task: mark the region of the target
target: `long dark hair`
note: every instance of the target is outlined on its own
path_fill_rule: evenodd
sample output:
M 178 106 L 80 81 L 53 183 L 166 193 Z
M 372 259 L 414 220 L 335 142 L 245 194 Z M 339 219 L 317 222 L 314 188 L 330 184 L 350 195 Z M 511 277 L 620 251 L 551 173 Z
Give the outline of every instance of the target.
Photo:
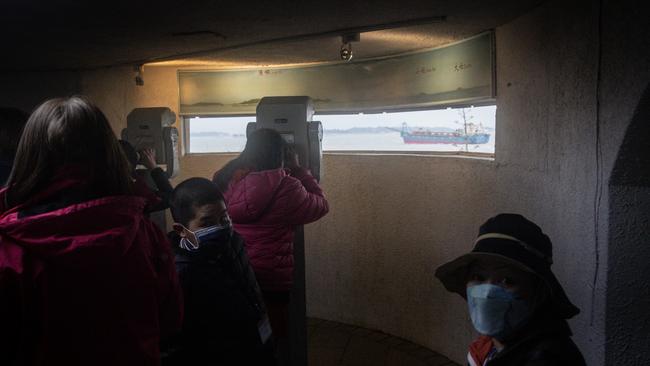
M 44 188 L 51 182 L 54 173 L 62 167 L 71 164 L 82 165 L 88 172 L 87 180 L 90 188 L 97 195 L 116 195 L 131 193 L 131 179 L 129 173 L 129 165 L 106 118 L 100 109 L 83 97 L 74 97 L 51 99 L 41 104 L 32 114 L 28 120 L 18 146 L 12 171 L 7 183 L 7 202 L 11 207 L 25 203 L 30 197 Z
M 247 140 L 245 147 L 241 154 L 236 158 L 225 165 L 220 171 L 216 173 L 213 180 L 222 192 L 226 190 L 235 171 L 239 169 L 247 169 L 253 171 L 261 171 L 282 168 L 285 155 L 285 151 L 288 146 L 282 137 L 277 131 L 270 129 L 258 129 L 251 133 Z

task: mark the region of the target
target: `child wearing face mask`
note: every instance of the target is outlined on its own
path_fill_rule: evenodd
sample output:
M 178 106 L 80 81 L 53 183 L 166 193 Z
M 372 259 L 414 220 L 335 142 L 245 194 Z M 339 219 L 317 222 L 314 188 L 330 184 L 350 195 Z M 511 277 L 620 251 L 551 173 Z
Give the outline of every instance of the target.
M 185 310 L 182 332 L 164 343 L 163 365 L 275 365 L 271 343 L 271 328 L 259 287 L 245 251 L 243 239 L 233 230 L 223 197 L 215 184 L 205 178 L 191 178 L 178 185 L 174 190 L 170 199 L 174 231 L 169 235 L 176 252 L 176 266 L 184 296 Z
M 571 338 L 571 331 L 566 320 L 578 314 L 580 310 L 571 303 L 551 269 L 552 259 L 552 243 L 537 225 L 520 215 L 512 214 L 500 214 L 490 219 L 481 226 L 474 248 L 471 252 L 439 267 L 436 272 L 436 276 L 450 292 L 457 293 L 467 300 L 470 318 L 474 327 L 480 335 L 469 347 L 468 362 L 469 366 L 530 365 L 542 366 L 559 365 L 586 365 L 583 357 Z

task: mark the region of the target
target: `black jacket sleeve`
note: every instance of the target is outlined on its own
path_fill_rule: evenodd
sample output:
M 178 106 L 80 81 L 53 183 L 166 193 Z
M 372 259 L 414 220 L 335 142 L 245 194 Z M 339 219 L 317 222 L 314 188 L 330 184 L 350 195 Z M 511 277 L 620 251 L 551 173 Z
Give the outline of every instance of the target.
M 148 208 L 147 212 L 153 212 L 157 211 L 164 210 L 170 207 L 170 202 L 171 196 L 173 189 L 166 174 L 159 166 L 150 171 L 150 175 L 156 187 L 157 191 L 154 192 L 161 199 L 161 203 Z

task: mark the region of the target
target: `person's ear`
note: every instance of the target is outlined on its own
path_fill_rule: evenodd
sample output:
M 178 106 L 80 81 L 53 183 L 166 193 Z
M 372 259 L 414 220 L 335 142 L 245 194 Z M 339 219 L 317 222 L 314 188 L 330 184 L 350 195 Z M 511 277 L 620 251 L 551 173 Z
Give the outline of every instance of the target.
M 178 223 L 173 223 L 172 226 L 173 230 L 177 233 L 182 237 L 184 238 L 187 237 L 187 230 L 182 224 Z

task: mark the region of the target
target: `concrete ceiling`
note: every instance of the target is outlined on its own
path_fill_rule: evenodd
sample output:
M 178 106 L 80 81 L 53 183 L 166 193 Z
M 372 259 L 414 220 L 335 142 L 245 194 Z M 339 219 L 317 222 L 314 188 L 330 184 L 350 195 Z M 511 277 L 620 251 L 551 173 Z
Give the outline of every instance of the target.
M 163 64 L 232 66 L 288 64 L 339 60 L 340 33 L 358 29 L 373 31 L 361 33 L 361 42 L 353 44 L 355 59 L 387 55 L 436 46 L 462 39 L 496 27 L 537 6 L 543 0 L 475 0 L 449 1 L 423 0 L 329 1 L 296 0 L 279 2 L 256 0 L 231 2 L 203 0 L 169 1 L 56 1 L 4 1 L 0 15 L 0 27 L 3 51 L 0 63 L 3 71 L 38 70 L 67 70 L 90 69 L 120 65 L 135 65 L 158 61 Z M 443 21 L 434 21 L 441 16 Z

